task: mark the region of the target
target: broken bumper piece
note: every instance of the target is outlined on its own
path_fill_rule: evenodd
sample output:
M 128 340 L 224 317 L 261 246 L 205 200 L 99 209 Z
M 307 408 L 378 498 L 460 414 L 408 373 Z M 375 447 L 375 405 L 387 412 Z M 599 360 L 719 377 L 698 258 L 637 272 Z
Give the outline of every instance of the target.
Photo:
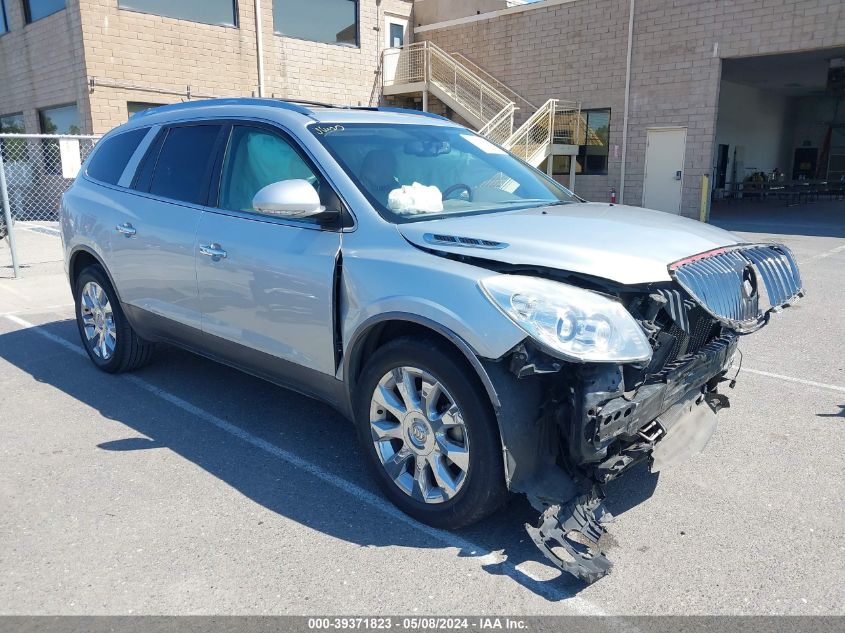
M 526 524 L 526 530 L 536 545 L 552 563 L 562 570 L 589 584 L 594 582 L 610 572 L 612 564 L 599 548 L 599 540 L 606 531 L 604 525 L 610 522 L 613 517 L 605 508 L 600 495 L 594 492 L 577 498 L 563 506 L 553 505 L 549 507 L 542 513 L 537 527 Z

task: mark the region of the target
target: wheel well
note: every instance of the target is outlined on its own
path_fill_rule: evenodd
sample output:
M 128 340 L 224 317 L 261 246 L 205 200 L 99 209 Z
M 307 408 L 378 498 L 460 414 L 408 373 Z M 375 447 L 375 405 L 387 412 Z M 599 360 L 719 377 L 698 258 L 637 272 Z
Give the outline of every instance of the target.
M 426 338 L 435 341 L 454 354 L 455 358 L 464 365 L 472 379 L 481 390 L 480 393 L 490 395 L 485 385 L 463 351 L 451 339 L 434 329 L 422 324 L 406 320 L 396 319 L 375 324 L 363 334 L 361 338 L 352 351 L 354 355 L 350 360 L 348 371 L 348 378 L 353 391 L 367 359 L 380 347 L 400 337 Z
M 72 291 L 75 293 L 76 281 L 80 273 L 86 268 L 91 265 L 100 265 L 99 260 L 89 252 L 84 250 L 78 251 L 72 256 L 69 267 L 69 278 Z

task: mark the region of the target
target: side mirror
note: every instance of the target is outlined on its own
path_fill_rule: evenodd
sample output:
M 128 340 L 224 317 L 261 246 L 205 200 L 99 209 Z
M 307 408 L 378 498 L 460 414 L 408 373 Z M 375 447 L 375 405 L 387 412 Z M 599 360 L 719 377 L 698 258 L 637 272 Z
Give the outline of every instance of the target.
M 291 218 L 302 218 L 326 215 L 326 209 L 321 204 L 318 192 L 310 183 L 302 179 L 290 179 L 272 183 L 259 190 L 253 198 L 252 205 L 255 211 L 265 214 Z

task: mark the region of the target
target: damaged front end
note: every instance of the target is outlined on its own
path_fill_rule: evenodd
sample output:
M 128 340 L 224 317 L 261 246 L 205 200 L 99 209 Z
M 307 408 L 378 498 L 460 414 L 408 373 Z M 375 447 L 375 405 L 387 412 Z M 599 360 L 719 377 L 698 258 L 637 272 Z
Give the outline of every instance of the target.
M 541 515 L 537 526 L 525 525 L 533 541 L 556 566 L 586 582 L 593 582 L 610 571 L 612 564 L 600 550 L 599 539 L 612 518 L 603 505 L 604 485 L 645 460 L 654 471 L 680 462 L 702 450 L 716 429 L 716 412 L 729 404 L 717 388 L 729 378 L 737 349 L 738 338 L 765 325 L 770 315 L 804 295 L 792 252 L 780 245 L 746 245 L 704 253 L 669 265 L 672 282 L 635 287 L 608 287 L 604 292 L 615 295 L 642 328 L 652 349 L 649 361 L 622 363 L 563 361 L 529 338 L 498 362 L 486 363 L 501 403 L 498 411 L 509 489 L 524 493 Z

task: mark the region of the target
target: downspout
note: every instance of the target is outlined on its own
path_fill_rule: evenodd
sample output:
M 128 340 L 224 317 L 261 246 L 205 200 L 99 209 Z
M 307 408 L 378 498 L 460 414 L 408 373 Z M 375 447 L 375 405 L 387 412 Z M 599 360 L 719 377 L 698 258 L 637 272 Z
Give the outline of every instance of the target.
M 263 44 L 262 21 L 262 13 L 261 0 L 254 0 L 256 39 L 256 43 L 258 82 L 258 97 L 264 97 L 265 88 L 264 83 L 264 63 Z
M 630 87 L 632 60 L 633 33 L 635 5 L 635 0 L 629 0 L 629 17 L 626 68 L 625 88 L 623 122 L 621 164 L 620 171 L 619 200 L 619 204 L 624 204 L 624 199 L 626 166 L 629 111 Z

